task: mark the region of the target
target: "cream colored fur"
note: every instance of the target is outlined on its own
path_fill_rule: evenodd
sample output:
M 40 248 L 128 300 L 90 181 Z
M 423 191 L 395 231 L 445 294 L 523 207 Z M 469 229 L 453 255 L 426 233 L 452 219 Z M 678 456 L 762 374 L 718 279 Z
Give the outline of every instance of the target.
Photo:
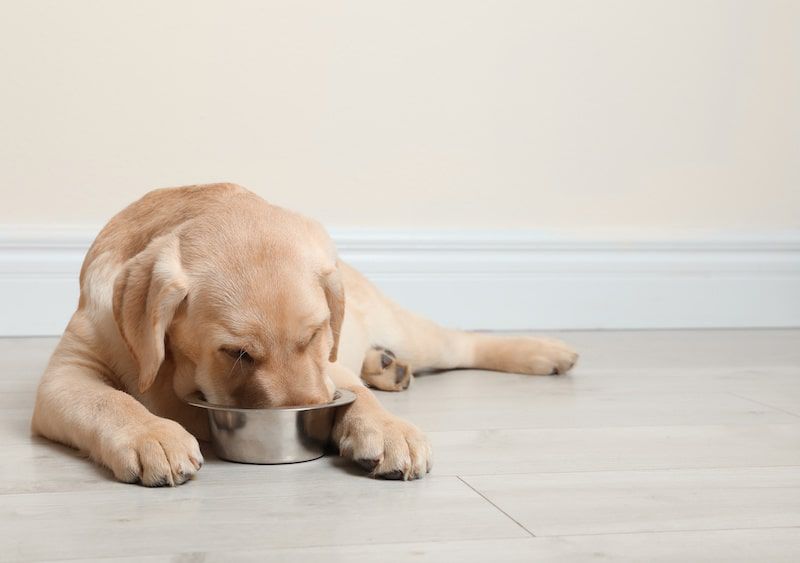
M 83 451 L 111 470 L 117 479 L 151 486 L 178 485 L 193 477 L 204 462 L 197 441 L 208 438 L 205 414 L 184 404 L 179 398 L 198 389 L 212 402 L 229 405 L 272 406 L 328 402 L 336 387 L 354 390 L 358 399 L 338 414 L 332 438 L 341 453 L 381 478 L 416 479 L 431 471 L 431 447 L 421 430 L 386 411 L 363 383 L 388 390 L 403 390 L 411 380 L 411 367 L 418 370 L 469 367 L 534 374 L 564 373 L 572 367 L 578 355 L 558 341 L 532 338 L 502 338 L 445 329 L 394 304 L 360 274 L 339 260 L 329 237 L 317 222 L 270 204 L 245 189 L 230 183 L 154 190 L 115 216 L 96 238 L 82 266 L 80 302 L 50 361 L 39 386 L 32 423 L 33 432 Z

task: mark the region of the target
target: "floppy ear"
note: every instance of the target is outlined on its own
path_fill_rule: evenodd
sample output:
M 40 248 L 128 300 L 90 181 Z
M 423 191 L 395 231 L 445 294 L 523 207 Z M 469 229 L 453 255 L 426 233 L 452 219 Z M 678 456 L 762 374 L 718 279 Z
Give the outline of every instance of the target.
M 141 252 L 127 261 L 115 280 L 113 296 L 113 316 L 120 332 L 139 368 L 139 391 L 143 393 L 152 385 L 165 356 L 165 335 L 176 311 L 188 292 L 188 280 L 181 263 L 178 236 L 173 234 L 155 239 Z
M 345 312 L 345 294 L 340 272 L 338 266 L 338 261 L 336 268 L 330 273 L 323 277 L 322 283 L 330 314 L 330 324 L 334 340 L 329 359 L 330 362 L 335 362 L 337 358 L 340 334 Z

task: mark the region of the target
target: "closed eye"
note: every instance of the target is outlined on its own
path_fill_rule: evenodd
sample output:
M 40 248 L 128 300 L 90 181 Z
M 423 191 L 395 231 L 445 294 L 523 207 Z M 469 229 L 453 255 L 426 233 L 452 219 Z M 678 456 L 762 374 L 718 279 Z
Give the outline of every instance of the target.
M 323 327 L 319 325 L 314 331 L 305 341 L 298 344 L 298 349 L 302 350 L 306 349 L 316 338 L 322 331 Z
M 237 361 L 243 362 L 249 364 L 255 363 L 253 358 L 248 352 L 243 349 L 227 348 L 221 348 L 221 351 L 228 355 L 232 360 Z

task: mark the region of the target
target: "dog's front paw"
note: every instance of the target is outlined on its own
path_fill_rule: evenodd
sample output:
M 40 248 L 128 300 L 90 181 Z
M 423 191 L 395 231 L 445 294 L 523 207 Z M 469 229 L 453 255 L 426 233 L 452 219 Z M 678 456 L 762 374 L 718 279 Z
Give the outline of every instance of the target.
M 338 446 L 341 455 L 352 459 L 367 470 L 372 477 L 400 480 L 411 480 L 423 477 L 430 471 L 432 464 L 431 448 L 427 438 L 417 427 L 410 423 L 387 413 L 348 413 L 334 427 L 333 439 Z
M 118 480 L 129 483 L 138 483 L 151 487 L 180 485 L 192 478 L 203 464 L 203 458 L 197 440 L 177 422 L 162 418 L 154 418 L 140 427 L 123 429 L 115 432 L 103 449 L 101 456 L 104 464 L 110 468 Z

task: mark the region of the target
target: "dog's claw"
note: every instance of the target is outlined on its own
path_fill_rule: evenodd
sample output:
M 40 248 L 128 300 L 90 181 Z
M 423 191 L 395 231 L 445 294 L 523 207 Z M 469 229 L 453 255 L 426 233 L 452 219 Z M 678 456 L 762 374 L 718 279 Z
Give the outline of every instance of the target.
M 359 459 L 355 462 L 370 473 L 376 468 L 380 461 L 379 459 Z
M 404 475 L 402 471 L 398 469 L 399 470 L 394 470 L 389 472 L 375 475 L 378 478 L 389 480 L 404 480 Z

